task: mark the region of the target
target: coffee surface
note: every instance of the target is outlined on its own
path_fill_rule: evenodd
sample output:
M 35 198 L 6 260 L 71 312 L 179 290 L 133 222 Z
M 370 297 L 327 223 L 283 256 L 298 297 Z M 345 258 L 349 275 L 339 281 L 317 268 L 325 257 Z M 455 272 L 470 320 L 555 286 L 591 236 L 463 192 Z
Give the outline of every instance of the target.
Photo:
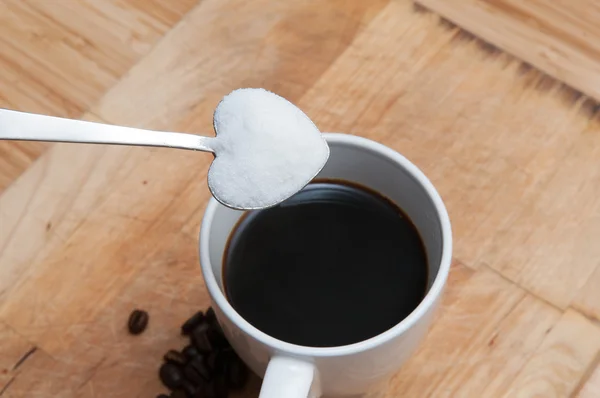
M 231 236 L 225 252 L 223 273 L 227 298 L 239 314 L 256 327 L 267 334 L 284 341 L 304 346 L 327 347 L 346 345 L 362 341 L 386 331 L 401 321 L 412 312 L 424 297 L 427 286 L 427 260 L 423 244 L 417 231 L 406 215 L 390 201 L 375 192 L 350 184 L 338 182 L 316 182 L 283 203 L 272 208 L 247 213 L 238 224 Z

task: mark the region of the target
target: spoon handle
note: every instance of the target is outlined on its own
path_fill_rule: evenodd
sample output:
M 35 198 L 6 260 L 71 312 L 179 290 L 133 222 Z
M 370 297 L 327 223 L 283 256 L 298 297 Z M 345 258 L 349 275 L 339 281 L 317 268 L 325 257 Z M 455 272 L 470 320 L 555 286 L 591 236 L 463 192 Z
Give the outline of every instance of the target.
M 215 153 L 210 143 L 214 138 L 190 134 L 147 130 L 85 121 L 62 118 L 22 112 L 0 109 L 0 139 L 13 140 L 46 141 L 98 144 L 107 144 L 164 147 L 203 151 Z

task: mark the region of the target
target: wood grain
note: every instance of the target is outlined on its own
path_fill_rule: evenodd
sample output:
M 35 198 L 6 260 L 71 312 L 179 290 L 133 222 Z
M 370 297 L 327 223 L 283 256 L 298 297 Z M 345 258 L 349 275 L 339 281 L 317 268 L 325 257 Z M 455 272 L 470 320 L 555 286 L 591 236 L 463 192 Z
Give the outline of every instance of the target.
M 548 332 L 560 317 L 559 311 L 533 297 L 496 274 L 488 270 L 480 270 L 472 275 L 461 288 L 460 297 L 453 303 L 444 305 L 440 314 L 422 347 L 391 383 L 389 397 L 399 396 L 448 397 L 495 397 L 502 396 L 521 369 L 534 354 Z M 449 289 L 457 288 L 450 285 Z
M 600 286 L 600 266 L 598 266 L 595 271 L 588 279 L 583 287 L 576 296 L 573 302 L 574 307 L 591 318 L 600 321 L 600 310 L 598 309 L 600 301 L 600 292 L 597 287 Z
M 4 390 L 14 379 L 21 369 L 19 369 L 21 364 L 35 348 L 32 344 L 16 333 L 14 330 L 0 321 L 0 391 Z
M 576 396 L 578 398 L 594 398 L 600 396 L 600 366 L 597 366 L 595 370 L 590 377 L 583 386 Z
M 581 300 L 591 315 L 600 316 L 597 300 L 595 305 L 589 302 L 590 289 L 597 291 L 593 286 L 594 280 L 590 279 L 598 267 L 597 257 L 600 253 L 595 237 L 600 235 L 600 202 L 596 199 L 600 193 L 597 189 L 600 181 L 599 152 L 600 138 L 595 125 L 590 130 L 586 130 L 572 146 L 553 176 L 538 191 L 520 212 L 513 223 L 507 228 L 499 229 L 495 239 L 484 259 L 506 276 L 558 306 L 565 309 L 573 300 Z
M 532 396 L 547 397 L 562 397 L 571 395 L 577 385 L 580 378 L 594 361 L 600 351 L 600 328 L 579 314 L 567 310 L 542 342 L 537 351 L 520 372 L 504 396 L 509 397 L 528 397 Z
M 151 50 L 155 43 L 195 4 L 197 0 L 178 0 L 167 3 L 156 1 L 118 1 L 70 0 L 66 1 L 0 0 L 0 107 L 31 112 L 78 118 L 127 72 L 134 63 Z M 49 145 L 39 143 L 28 143 L 0 142 L 0 192 L 19 176 Z
M 600 126 L 583 110 L 583 101 L 566 97 L 559 84 L 549 84 L 538 74 L 524 70 L 510 57 L 482 51 L 477 42 L 441 24 L 433 13 L 416 13 L 409 0 L 367 2 L 334 0 L 293 2 L 225 0 L 205 0 L 194 7 L 123 75 L 82 110 L 84 119 L 142 127 L 209 134 L 213 110 L 222 96 L 237 87 L 260 86 L 277 91 L 303 108 L 323 131 L 339 131 L 373 138 L 405 154 L 431 178 L 449 207 L 455 236 L 455 257 L 446 295 L 434 325 L 419 351 L 391 381 L 381 396 L 452 397 L 560 396 L 589 393 L 597 383 L 597 359 L 600 354 L 600 330 L 593 319 L 600 313 L 598 253 L 593 239 L 597 232 Z M 197 235 L 209 193 L 204 182 L 210 158 L 198 153 L 160 149 L 87 146 L 56 144 L 43 153 L 0 196 L 0 336 L 14 342 L 15 352 L 0 344 L 0 372 L 34 346 L 38 348 L 12 373 L 0 374 L 4 397 L 149 397 L 163 391 L 155 374 L 163 352 L 186 344 L 178 333 L 179 324 L 209 301 L 197 264 Z M 110 13 L 118 21 L 129 21 L 129 14 L 152 6 L 152 21 L 165 21 L 180 13 L 163 2 L 119 2 L 135 11 Z M 150 328 L 139 337 L 130 337 L 125 330 L 127 316 L 134 307 L 143 307 L 151 313 Z M 255 397 L 260 383 L 256 378 L 242 396 Z M 110 3 L 66 3 L 106 8 Z
M 24 171 L 45 149 L 49 147 L 49 144 L 40 142 L 0 142 L 0 192 L 10 185 Z
M 2 51 L 0 62 L 3 72 L 0 77 L 3 89 L 1 106 L 16 109 L 62 116 L 78 117 L 126 72 L 134 62 L 149 51 L 157 40 L 171 27 L 195 4 L 195 0 L 176 0 L 168 7 L 159 2 L 113 1 L 100 2 L 86 0 L 49 2 L 37 1 L 1 0 L 0 5 L 0 40 Z
M 417 3 L 433 10 L 462 28 L 543 71 L 553 77 L 600 101 L 600 14 L 600 4 L 593 0 L 564 0 L 558 1 L 524 0 L 416 0 Z

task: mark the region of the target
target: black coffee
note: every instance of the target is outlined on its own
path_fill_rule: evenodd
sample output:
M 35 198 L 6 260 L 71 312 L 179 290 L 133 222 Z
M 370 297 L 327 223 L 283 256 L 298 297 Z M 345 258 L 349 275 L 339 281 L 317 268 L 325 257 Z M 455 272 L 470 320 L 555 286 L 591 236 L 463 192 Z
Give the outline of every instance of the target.
M 335 181 L 312 183 L 299 193 L 276 207 L 247 213 L 234 230 L 226 249 L 223 269 L 226 294 L 233 307 L 248 321 L 263 332 L 284 341 L 306 346 L 327 347 L 351 344 L 373 337 L 391 328 L 412 312 L 424 297 L 427 283 L 427 260 L 423 244 L 417 231 L 406 215 L 390 201 L 376 193 L 357 186 Z

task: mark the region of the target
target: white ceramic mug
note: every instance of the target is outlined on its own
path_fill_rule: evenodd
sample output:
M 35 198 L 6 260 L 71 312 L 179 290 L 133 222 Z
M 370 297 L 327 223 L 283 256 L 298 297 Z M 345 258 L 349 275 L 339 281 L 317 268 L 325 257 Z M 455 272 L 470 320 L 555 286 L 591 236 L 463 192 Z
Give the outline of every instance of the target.
M 325 134 L 331 150 L 330 160 L 318 177 L 342 179 L 376 190 L 400 206 L 411 219 L 422 237 L 427 253 L 429 271 L 428 290 L 426 296 L 411 314 L 392 328 L 370 339 L 344 346 L 321 348 L 301 346 L 281 341 L 262 332 L 239 315 L 227 300 L 223 292 L 222 273 L 223 253 L 230 234 L 243 212 L 229 209 L 211 199 L 204 216 L 200 236 L 200 252 L 202 272 L 219 321 L 227 337 L 238 354 L 256 373 L 264 377 L 260 398 L 296 398 L 357 395 L 368 392 L 394 374 L 414 351 L 426 333 L 445 284 L 451 264 L 452 240 L 449 217 L 441 198 L 431 183 L 419 169 L 396 151 L 368 139 L 342 134 Z

